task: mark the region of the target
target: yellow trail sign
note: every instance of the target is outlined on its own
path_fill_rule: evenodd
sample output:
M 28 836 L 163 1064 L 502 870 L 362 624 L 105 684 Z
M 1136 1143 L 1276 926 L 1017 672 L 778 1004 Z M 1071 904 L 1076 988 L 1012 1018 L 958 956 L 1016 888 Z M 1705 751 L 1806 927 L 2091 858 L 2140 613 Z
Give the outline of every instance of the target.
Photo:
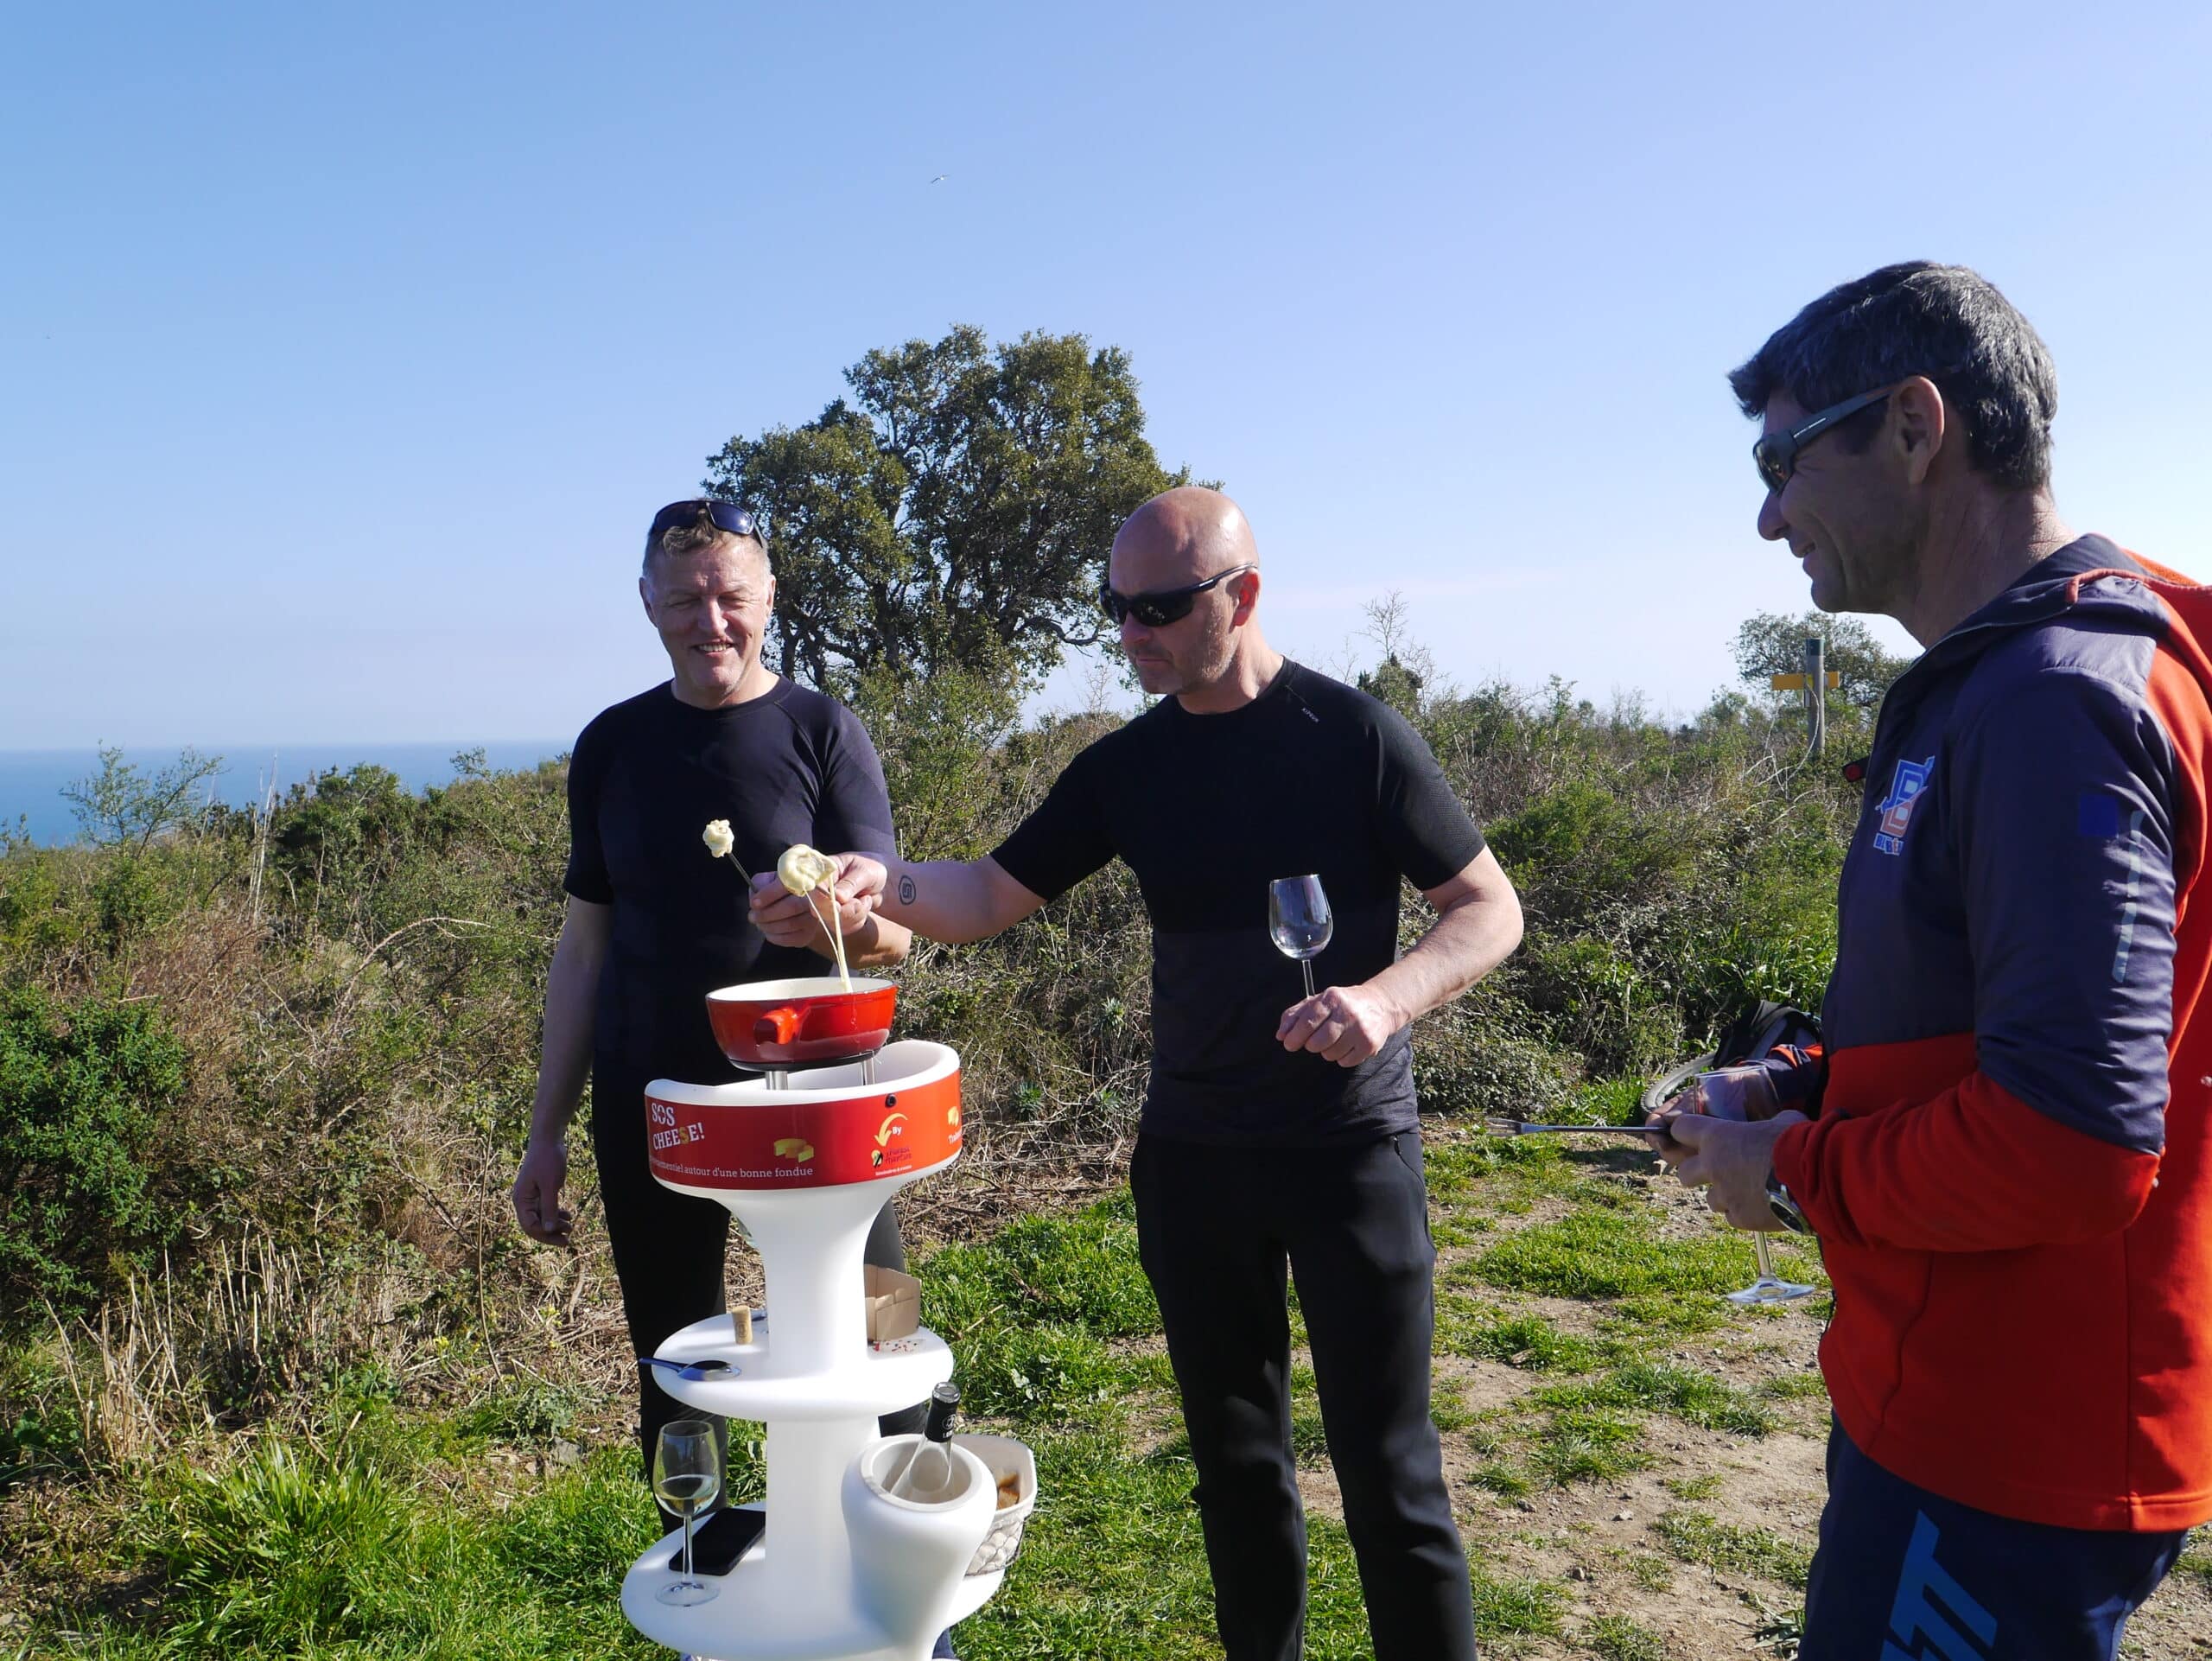
M 1803 690 L 1807 685 L 1807 677 L 1802 673 L 1772 675 L 1770 684 L 1775 690 Z M 1840 672 L 1830 671 L 1825 676 L 1826 685 L 1831 689 L 1840 688 Z

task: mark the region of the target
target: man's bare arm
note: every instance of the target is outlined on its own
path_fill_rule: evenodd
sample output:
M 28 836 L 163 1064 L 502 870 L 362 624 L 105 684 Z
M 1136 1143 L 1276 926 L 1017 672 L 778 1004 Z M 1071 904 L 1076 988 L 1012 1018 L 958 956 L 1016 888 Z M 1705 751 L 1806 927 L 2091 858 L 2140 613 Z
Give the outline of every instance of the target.
M 1491 852 L 1486 849 L 1454 876 L 1423 894 L 1439 912 L 1438 920 L 1404 956 L 1368 981 L 1353 987 L 1331 987 L 1286 1010 L 1277 1034 L 1288 1050 L 1311 1049 L 1350 1067 L 1370 1057 L 1401 1028 L 1467 990 L 1508 957 L 1522 939 L 1522 917 L 1516 894 Z
M 950 943 L 965 943 L 995 935 L 1043 907 L 1045 900 L 1020 883 L 988 856 L 968 862 L 884 861 L 865 855 L 840 856 L 839 894 L 874 905 L 880 913 L 925 937 Z
M 549 974 L 540 1063 L 528 1143 L 512 1191 L 519 1225 L 529 1237 L 550 1244 L 568 1244 L 571 1214 L 559 1204 L 567 1170 L 566 1131 L 579 1103 L 590 1066 L 597 986 L 611 936 L 612 907 L 570 897 Z
M 1523 919 L 1516 893 L 1491 851 L 1486 848 L 1470 864 L 1439 888 L 1424 891 L 1424 896 L 1439 913 L 1437 921 L 1405 955 L 1366 984 L 1391 1001 L 1408 1021 L 1461 996 L 1509 957 L 1522 939 Z
M 894 966 L 904 962 L 910 951 L 912 931 L 878 913 L 869 916 L 846 935 L 845 948 L 849 963 L 855 967 L 879 968 Z M 826 936 L 816 950 L 828 955 L 830 950 Z

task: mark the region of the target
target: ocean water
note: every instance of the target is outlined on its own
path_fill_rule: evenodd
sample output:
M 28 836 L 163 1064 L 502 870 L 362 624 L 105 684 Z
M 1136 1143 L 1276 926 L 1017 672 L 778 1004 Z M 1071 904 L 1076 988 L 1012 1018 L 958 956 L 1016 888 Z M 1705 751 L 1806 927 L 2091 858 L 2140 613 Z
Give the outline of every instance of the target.
M 527 768 L 566 752 L 573 740 L 461 740 L 415 743 L 206 744 L 196 747 L 203 755 L 223 757 L 225 769 L 211 782 L 215 799 L 242 808 L 258 798 L 274 773 L 280 797 L 293 782 L 307 781 L 327 772 L 369 763 L 388 768 L 411 791 L 450 782 L 455 775 L 451 759 L 458 753 L 481 748 L 487 766 L 499 770 Z M 0 830 L 26 829 L 31 839 L 46 844 L 67 843 L 80 834 L 73 809 L 60 792 L 65 786 L 98 773 L 100 763 L 96 748 L 79 749 L 0 752 Z M 124 759 L 149 775 L 177 760 L 178 750 L 125 747 Z

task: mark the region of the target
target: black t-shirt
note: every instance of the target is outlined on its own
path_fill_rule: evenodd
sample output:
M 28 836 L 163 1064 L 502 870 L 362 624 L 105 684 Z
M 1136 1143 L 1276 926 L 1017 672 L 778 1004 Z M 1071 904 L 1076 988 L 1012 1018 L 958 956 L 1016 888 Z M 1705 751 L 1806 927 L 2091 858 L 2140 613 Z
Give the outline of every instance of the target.
M 992 856 L 1024 888 L 1051 900 L 1119 856 L 1135 872 L 1154 929 L 1153 1065 L 1142 1123 L 1147 1133 L 1199 1142 L 1317 1144 L 1385 1135 L 1416 1124 L 1408 1035 L 1402 1031 L 1370 1060 L 1348 1070 L 1311 1052 L 1288 1053 L 1274 1037 L 1282 1013 L 1305 996 L 1299 966 L 1275 949 L 1268 932 L 1268 882 L 1280 876 L 1319 874 L 1335 919 L 1332 943 L 1314 961 L 1315 986 L 1363 983 L 1395 961 L 1402 876 L 1424 891 L 1446 882 L 1482 851 L 1484 840 L 1423 741 L 1392 709 L 1369 696 L 1288 661 L 1258 699 L 1230 713 L 1191 715 L 1172 697 L 1085 749 L 1069 765 L 1040 806 Z
M 736 1076 L 714 1041 L 702 1002 L 706 992 L 739 982 L 834 973 L 809 949 L 772 945 L 749 923 L 747 882 L 728 859 L 710 856 L 702 834 L 711 819 L 729 820 L 737 858 L 757 875 L 798 842 L 831 851 L 896 852 L 892 818 L 880 764 L 859 721 L 836 701 L 785 679 L 763 697 L 711 711 L 679 703 L 668 683 L 605 710 L 587 726 L 575 747 L 569 780 L 571 851 L 564 884 L 569 894 L 613 908 L 610 947 L 598 989 L 594 1048 L 597 1065 L 702 1083 L 726 1083 Z

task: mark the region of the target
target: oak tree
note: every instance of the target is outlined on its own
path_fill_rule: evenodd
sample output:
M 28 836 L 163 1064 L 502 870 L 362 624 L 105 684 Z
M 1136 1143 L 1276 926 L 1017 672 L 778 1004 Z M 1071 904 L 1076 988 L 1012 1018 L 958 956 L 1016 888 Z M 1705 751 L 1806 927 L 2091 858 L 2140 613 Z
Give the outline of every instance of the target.
M 1116 347 L 1092 350 L 1084 335 L 1031 333 L 994 347 L 979 328 L 962 326 L 940 339 L 872 351 L 845 372 L 849 392 L 804 425 L 733 438 L 709 461 L 708 492 L 766 516 L 779 589 L 768 651 L 779 671 L 841 695 L 879 674 L 903 678 L 957 671 L 1010 690 L 1048 671 L 1066 650 L 1102 638 L 1096 588 L 1115 528 L 1143 500 L 1191 476 L 1162 468 L 1148 441 L 1129 357 Z

